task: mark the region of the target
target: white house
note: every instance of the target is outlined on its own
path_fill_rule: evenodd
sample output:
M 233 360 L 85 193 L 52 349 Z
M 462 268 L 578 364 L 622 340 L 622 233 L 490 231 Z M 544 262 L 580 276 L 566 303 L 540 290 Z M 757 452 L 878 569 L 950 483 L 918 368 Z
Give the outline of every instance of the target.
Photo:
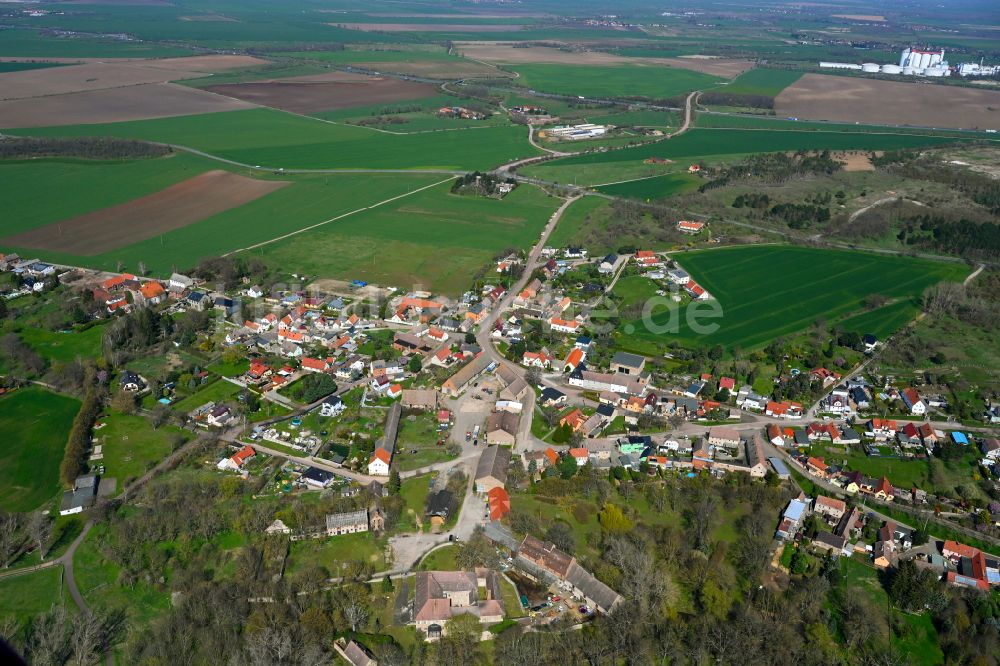
M 391 455 L 384 449 L 379 446 L 374 452 L 368 464 L 368 474 L 372 476 L 389 476 L 389 472 L 391 461 Z

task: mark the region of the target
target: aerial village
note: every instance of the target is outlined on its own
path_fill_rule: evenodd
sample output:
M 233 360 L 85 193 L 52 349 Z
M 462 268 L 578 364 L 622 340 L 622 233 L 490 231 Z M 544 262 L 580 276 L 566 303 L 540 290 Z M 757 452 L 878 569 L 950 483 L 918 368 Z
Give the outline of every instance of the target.
M 214 289 L 209 282 L 176 273 L 164 281 L 128 274 L 98 274 L 76 269 L 59 273 L 59 281 L 89 285 L 94 304 L 107 316 L 149 308 L 170 312 L 204 311 L 218 323 L 209 333 L 233 365 L 216 397 L 184 411 L 189 428 L 217 432 L 229 454 L 211 463 L 221 475 L 253 476 L 269 456 L 286 461 L 268 489 L 279 494 L 322 492 L 353 498 L 352 510 L 330 515 L 320 524 L 291 526 L 277 519 L 265 531 L 296 542 L 387 531 L 384 501 L 410 479 L 432 479 L 415 513 L 416 533 L 389 537 L 385 560 L 406 571 L 429 551 L 452 542 L 485 537 L 500 556 L 497 568 L 418 572 L 412 604 L 404 618 L 428 640 L 440 638 L 450 617 L 471 612 L 485 625 L 503 622 L 513 604 L 537 624 L 570 615 L 578 621 L 614 609 L 623 597 L 542 534 L 520 533 L 508 520 L 517 495 L 549 476 L 567 478 L 584 469 L 614 478 L 624 475 L 745 475 L 762 483 L 793 483 L 803 489 L 775 519 L 774 565 L 794 571 L 806 557 L 859 555 L 882 569 L 912 558 L 951 584 L 987 589 L 1000 584 L 997 559 L 958 539 L 935 540 L 919 513 L 986 513 L 985 524 L 1000 524 L 1000 504 L 977 508 L 856 469 L 853 461 L 927 459 L 947 450 L 978 451 L 977 469 L 994 479 L 1000 474 L 1000 440 L 947 425 L 947 400 L 863 371 L 882 343 L 871 334 L 860 339 L 857 369 L 846 374 L 822 367 L 794 369 L 783 380 L 808 386 L 811 401 L 791 400 L 778 381 L 770 395 L 733 376 L 675 375 L 657 369 L 654 358 L 615 348 L 590 314 L 622 274 L 639 274 L 656 282 L 664 299 L 679 303 L 713 298 L 683 267 L 683 260 L 646 250 L 594 258 L 578 247 L 542 248 L 535 259 L 516 253 L 500 258 L 481 286 L 457 299 L 422 291 L 404 292 L 356 281 L 324 290 L 291 287 L 270 292 L 247 282 L 229 290 Z M 154 382 L 126 366 L 114 381 L 147 405 L 171 405 L 183 398 L 184 385 Z M 54 266 L 8 255 L 1 265 L 39 291 L 56 279 Z M 63 500 L 64 515 L 87 510 L 101 493 L 99 469 L 79 479 Z M 681 221 L 677 229 L 698 234 L 703 223 Z M 986 426 L 1000 421 L 995 408 L 983 416 Z M 204 380 L 205 372 L 184 381 L 192 386 Z M 518 593 L 501 593 L 509 583 Z

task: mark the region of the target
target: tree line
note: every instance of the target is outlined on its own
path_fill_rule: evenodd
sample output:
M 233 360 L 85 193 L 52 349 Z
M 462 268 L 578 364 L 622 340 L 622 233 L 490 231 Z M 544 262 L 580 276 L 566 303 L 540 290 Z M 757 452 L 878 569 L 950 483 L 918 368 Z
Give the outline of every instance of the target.
M 112 160 L 154 158 L 171 153 L 170 147 L 142 141 L 104 137 L 51 138 L 5 137 L 0 140 L 0 159 L 21 159 L 45 157 L 74 157 L 86 159 Z

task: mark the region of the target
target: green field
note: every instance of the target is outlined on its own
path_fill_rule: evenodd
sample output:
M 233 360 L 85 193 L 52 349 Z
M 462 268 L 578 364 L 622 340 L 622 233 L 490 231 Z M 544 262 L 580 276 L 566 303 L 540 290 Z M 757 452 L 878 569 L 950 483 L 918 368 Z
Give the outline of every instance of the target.
M 23 341 L 33 348 L 37 353 L 51 362 L 66 363 L 81 359 L 93 358 L 100 355 L 104 326 L 97 325 L 81 331 L 55 332 L 40 328 L 28 327 L 22 329 L 19 333 Z
M 146 58 L 150 57 L 185 56 L 193 54 L 190 50 L 174 46 L 164 46 L 133 41 L 127 42 L 119 40 L 76 37 L 61 38 L 47 35 L 32 29 L 19 29 L 15 30 L 0 30 L 0 54 L 7 57 L 41 58 L 46 57 L 78 58 L 91 57 L 99 58 L 114 57 Z
M 579 199 L 567 208 L 556 227 L 549 236 L 547 245 L 559 248 L 576 243 L 582 227 L 592 215 L 599 215 L 603 217 L 602 213 L 610 204 L 608 200 L 603 198 L 590 196 Z
M 94 432 L 94 443 L 102 445 L 103 458 L 100 462 L 106 466 L 106 476 L 117 478 L 119 492 L 129 479 L 139 477 L 149 468 L 167 456 L 172 450 L 172 442 L 177 435 L 185 432 L 175 426 L 163 425 L 154 431 L 147 419 L 141 416 L 132 416 L 113 413 L 100 419 L 104 427 Z
M 757 347 L 777 337 L 805 329 L 821 317 L 832 323 L 862 309 L 864 299 L 871 294 L 881 294 L 891 298 L 913 298 L 928 286 L 942 280 L 960 281 L 969 271 L 963 265 L 902 257 L 778 245 L 774 246 L 750 246 L 690 252 L 674 255 L 681 266 L 716 298 L 723 314 L 720 318 L 702 320 L 707 324 L 718 323 L 718 330 L 703 334 L 696 333 L 687 319 L 690 308 L 665 307 L 657 310 L 652 317 L 654 325 L 663 326 L 674 313 L 679 313 L 676 331 L 659 334 L 647 330 L 641 321 L 625 324 L 629 337 L 650 341 L 676 339 L 685 344 L 720 344 L 728 348 L 737 345 L 747 348 Z
M 495 253 L 509 247 L 527 247 L 534 241 L 559 202 L 533 186 L 521 186 L 502 200 L 449 194 L 450 182 L 344 219 L 333 224 L 261 248 L 262 254 L 283 265 L 294 265 L 302 272 L 332 277 L 357 278 L 408 289 L 415 285 L 452 294 L 461 294 L 468 286 L 470 277 L 487 264 Z
M 275 55 L 321 61 L 336 64 L 345 64 L 361 62 L 369 63 L 382 62 L 388 63 L 397 62 L 427 61 L 450 62 L 466 62 L 465 58 L 449 54 L 437 46 L 433 49 L 392 49 L 364 50 L 356 49 L 336 51 L 317 51 L 283 52 Z
M 15 72 L 63 66 L 61 63 L 34 62 L 0 62 L 0 73 Z
M 40 614 L 48 611 L 54 605 L 58 606 L 68 603 L 68 608 L 75 608 L 69 599 L 63 581 L 63 566 L 55 566 L 31 574 L 16 576 L 0 580 L 0 618 L 12 616 L 22 623 Z
M 589 66 L 542 64 L 513 65 L 508 68 L 521 75 L 517 82 L 526 87 L 543 91 L 601 99 L 640 97 L 654 99 L 664 99 L 684 94 L 694 90 L 711 87 L 720 82 L 720 78 L 688 70 L 638 64 L 632 65 L 610 66 Z
M 545 168 L 552 169 L 557 167 L 607 163 L 624 163 L 640 161 L 650 157 L 663 157 L 675 159 L 803 150 L 891 150 L 910 147 L 935 145 L 952 142 L 951 139 L 916 134 L 886 133 L 881 134 L 833 131 L 782 131 L 696 128 L 672 139 L 627 149 L 569 157 L 551 162 Z
M 32 511 L 58 494 L 60 489 L 59 469 L 71 425 L 80 407 L 80 401 L 35 387 L 28 387 L 0 399 L 0 430 L 5 436 L 5 443 L 0 454 L 0 468 L 3 482 L 0 488 L 0 508 L 9 511 Z
M 87 257 L 8 246 L 0 238 L 0 248 L 64 263 L 116 271 L 120 260 L 125 270 L 136 270 L 140 260 L 154 273 L 170 274 L 171 270 L 192 268 L 201 258 L 221 254 L 280 236 L 371 205 L 441 180 L 445 176 L 422 174 L 345 174 L 284 176 L 291 184 L 259 199 L 188 226 L 102 254 Z M 211 169 L 232 167 L 184 153 L 173 157 L 125 162 L 92 162 L 49 160 L 0 163 L 0 193 L 10 218 L 5 229 L 17 233 L 138 198 Z M 65 335 L 39 330 L 25 333 L 25 339 L 42 353 L 58 360 L 73 360 L 80 344 L 90 351 L 100 342 L 100 327 L 73 336 L 73 345 Z M 49 353 L 53 344 L 62 347 L 59 354 Z M 116 182 L 116 188 L 103 187 L 106 182 Z M 60 191 L 60 197 L 47 196 L 50 191 Z
M 12 134 L 38 136 L 107 136 L 151 140 L 186 146 L 247 165 L 261 165 L 269 169 L 436 169 L 461 170 L 488 169 L 513 160 L 539 154 L 529 143 L 523 127 L 495 127 L 473 131 L 396 135 L 359 127 L 332 123 L 270 109 L 254 109 L 160 119 L 115 123 L 9 130 Z
M 730 84 L 721 86 L 712 91 L 725 94 L 734 94 L 755 95 L 772 97 L 777 95 L 784 89 L 797 81 L 803 75 L 802 71 L 755 68 L 745 72 L 733 80 Z
M 684 173 L 677 173 L 606 185 L 595 186 L 596 191 L 615 196 L 645 200 L 663 199 L 672 195 L 696 190 L 700 182 L 698 178 Z
M 794 120 L 786 117 L 762 116 L 761 115 L 704 112 L 696 114 L 695 125 L 700 128 L 754 129 L 794 131 L 832 132 L 846 132 L 870 134 L 917 134 L 925 136 L 964 138 L 974 138 L 991 140 L 992 135 L 985 132 L 920 128 L 867 125 L 829 121 Z
M 919 305 L 916 298 L 904 298 L 894 303 L 846 318 L 840 324 L 845 331 L 854 331 L 863 335 L 870 333 L 881 339 L 891 334 L 913 319 L 919 311 Z
M 444 95 L 436 95 L 398 102 L 369 105 L 309 114 L 313 117 L 355 124 L 365 121 L 369 121 L 376 116 L 386 116 L 397 122 L 379 124 L 379 128 L 389 132 L 402 133 L 425 132 L 439 130 L 458 130 L 474 128 L 493 127 L 502 125 L 509 126 L 510 122 L 506 114 L 498 113 L 481 120 L 460 119 L 436 116 L 438 109 L 445 106 L 459 106 L 464 103 L 461 98 Z

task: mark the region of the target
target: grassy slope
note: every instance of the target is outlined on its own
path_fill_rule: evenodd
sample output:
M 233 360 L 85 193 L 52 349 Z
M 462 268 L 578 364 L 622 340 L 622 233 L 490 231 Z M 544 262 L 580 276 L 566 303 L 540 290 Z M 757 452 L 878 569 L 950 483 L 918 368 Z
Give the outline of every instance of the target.
M 0 399 L 0 431 L 5 435 L 5 444 L 0 452 L 0 469 L 2 473 L 0 488 L 0 508 L 10 511 L 32 511 L 59 493 L 59 468 L 70 427 L 80 407 L 80 401 L 31 386 Z
M 408 288 L 419 282 L 428 288 L 455 294 L 467 288 L 470 277 L 497 252 L 508 247 L 526 247 L 531 244 L 558 203 L 534 187 L 522 186 L 502 200 L 452 195 L 448 191 L 450 185 L 446 183 L 406 198 L 350 217 L 328 226 L 263 248 L 263 253 L 284 264 L 294 264 L 303 272 L 335 277 L 356 278 Z
M 822 316 L 831 322 L 861 308 L 865 297 L 875 292 L 894 298 L 910 298 L 918 295 L 929 285 L 941 280 L 960 280 L 968 271 L 962 265 L 900 257 L 786 246 L 749 246 L 687 253 L 676 256 L 681 265 L 719 301 L 723 315 L 721 319 L 707 321 L 719 323 L 719 330 L 707 335 L 697 335 L 682 315 L 676 338 L 688 343 L 740 345 L 746 348 L 761 345 L 776 337 L 803 329 Z M 659 337 L 639 326 L 635 336 L 648 339 Z
M 90 57 L 126 57 L 137 58 L 191 55 L 191 51 L 182 48 L 108 39 L 64 38 L 48 37 L 34 30 L 0 30 L 0 51 L 4 56 L 32 58 L 49 57 L 77 58 Z
M 530 88 L 551 92 L 598 98 L 627 97 L 644 97 L 656 99 L 668 98 L 702 88 L 710 87 L 719 82 L 719 78 L 689 70 L 642 65 L 602 66 L 587 66 L 544 64 L 527 64 L 508 67 L 520 74 L 519 83 Z
M 335 168 L 410 169 L 431 168 L 468 170 L 489 168 L 517 158 L 533 156 L 538 152 L 527 143 L 526 133 L 522 127 L 500 127 L 465 131 L 404 135 L 395 135 L 357 127 L 331 123 L 270 109 L 247 110 L 118 123 L 12 130 L 15 134 L 41 136 L 109 136 L 153 140 L 192 147 L 245 164 L 261 164 L 268 168 Z

